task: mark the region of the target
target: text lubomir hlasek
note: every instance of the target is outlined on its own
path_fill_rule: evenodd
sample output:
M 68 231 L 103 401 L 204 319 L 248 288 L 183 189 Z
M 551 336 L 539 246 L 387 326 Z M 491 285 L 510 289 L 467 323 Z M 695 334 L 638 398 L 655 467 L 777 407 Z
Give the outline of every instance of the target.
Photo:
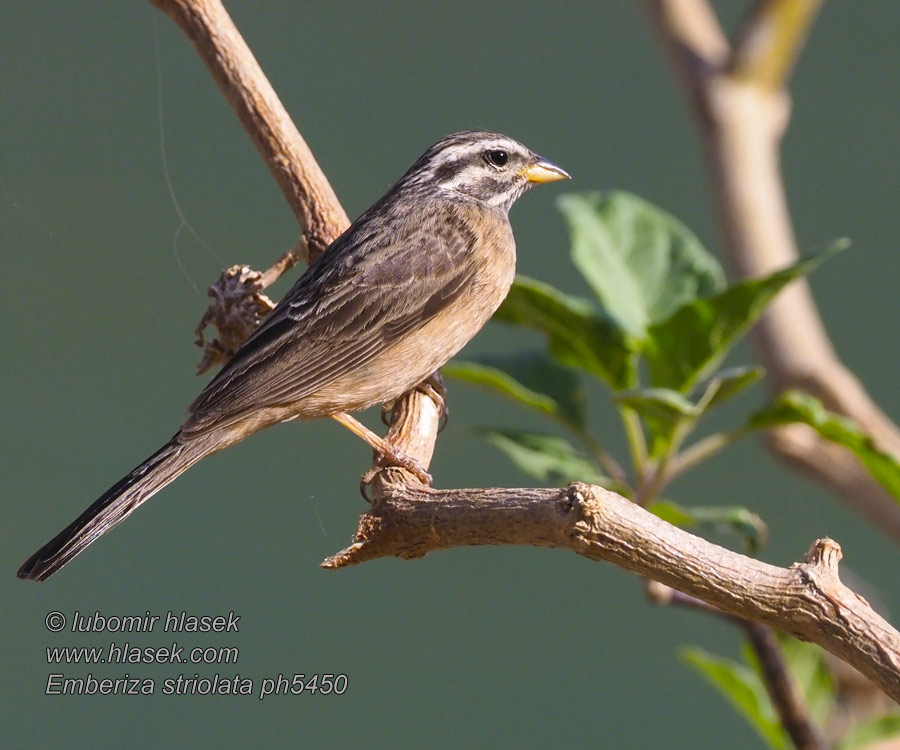
M 149 610 L 142 615 L 118 615 L 106 616 L 98 612 L 83 614 L 77 611 L 73 615 L 71 621 L 71 632 L 152 632 L 157 629 L 168 633 L 209 632 L 239 632 L 238 622 L 242 618 L 233 611 L 222 615 L 193 615 L 185 611 L 177 612 L 170 611 L 164 615 L 152 615 Z

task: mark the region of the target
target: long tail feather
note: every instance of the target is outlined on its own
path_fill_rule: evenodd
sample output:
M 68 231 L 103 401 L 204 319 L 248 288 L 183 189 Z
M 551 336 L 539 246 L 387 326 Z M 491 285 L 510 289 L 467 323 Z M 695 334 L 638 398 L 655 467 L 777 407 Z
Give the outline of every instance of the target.
M 177 434 L 173 439 L 109 489 L 71 524 L 36 552 L 22 565 L 17 574 L 19 578 L 43 581 L 65 565 L 103 534 L 121 522 L 144 502 L 205 456 L 212 452 L 206 439 L 181 443 Z

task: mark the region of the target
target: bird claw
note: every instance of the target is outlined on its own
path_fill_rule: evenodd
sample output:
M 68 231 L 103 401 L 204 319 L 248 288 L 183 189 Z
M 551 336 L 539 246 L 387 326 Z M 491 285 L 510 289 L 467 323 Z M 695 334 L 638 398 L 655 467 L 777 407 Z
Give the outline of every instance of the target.
M 382 423 L 386 426 L 391 427 L 393 410 L 396 403 L 396 399 L 391 401 L 385 402 L 381 405 L 381 412 L 380 414 Z
M 438 432 L 442 431 L 446 426 L 449 416 L 449 409 L 446 402 L 446 395 L 447 391 L 442 379 L 440 370 L 436 370 L 415 388 L 432 399 L 439 411 L 439 421 Z
M 389 466 L 393 466 L 404 469 L 412 474 L 421 482 L 428 487 L 432 486 L 433 480 L 432 476 L 424 469 L 419 461 L 398 450 L 392 446 L 388 446 L 389 453 L 382 453 L 382 457 Z
M 439 411 L 439 421 L 438 432 L 443 431 L 447 424 L 449 415 L 449 409 L 446 403 L 446 390 L 439 369 L 414 388 L 432 399 Z M 381 422 L 388 427 L 392 424 L 393 410 L 396 404 L 396 400 L 384 402 L 381 407 Z
M 363 474 L 361 478 L 359 487 L 360 493 L 365 501 L 371 504 L 374 502 L 374 496 L 370 496 L 367 491 L 369 486 L 382 467 L 372 467 Z

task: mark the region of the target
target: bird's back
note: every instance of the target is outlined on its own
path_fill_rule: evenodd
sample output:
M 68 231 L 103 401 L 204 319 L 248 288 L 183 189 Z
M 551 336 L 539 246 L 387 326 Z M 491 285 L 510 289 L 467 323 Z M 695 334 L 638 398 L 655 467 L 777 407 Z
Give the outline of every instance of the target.
M 237 423 L 253 414 L 253 428 L 295 417 L 314 419 L 396 398 L 440 367 L 474 336 L 504 299 L 514 276 L 515 246 L 506 211 L 482 207 L 471 201 L 434 196 L 419 200 L 414 211 L 403 211 L 410 203 L 392 192 L 351 226 L 299 280 L 261 326 L 196 399 L 182 433 L 186 436 Z

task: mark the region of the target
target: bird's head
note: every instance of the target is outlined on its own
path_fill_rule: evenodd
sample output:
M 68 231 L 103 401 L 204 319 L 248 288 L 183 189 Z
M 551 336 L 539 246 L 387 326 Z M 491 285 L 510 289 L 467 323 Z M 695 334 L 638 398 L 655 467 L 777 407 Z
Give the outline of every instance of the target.
M 414 187 L 447 191 L 470 198 L 507 211 L 519 196 L 535 183 L 556 181 L 570 178 L 565 171 L 536 154 L 520 143 L 502 134 L 480 131 L 466 131 L 447 136 L 430 147 L 406 174 L 401 182 Z

